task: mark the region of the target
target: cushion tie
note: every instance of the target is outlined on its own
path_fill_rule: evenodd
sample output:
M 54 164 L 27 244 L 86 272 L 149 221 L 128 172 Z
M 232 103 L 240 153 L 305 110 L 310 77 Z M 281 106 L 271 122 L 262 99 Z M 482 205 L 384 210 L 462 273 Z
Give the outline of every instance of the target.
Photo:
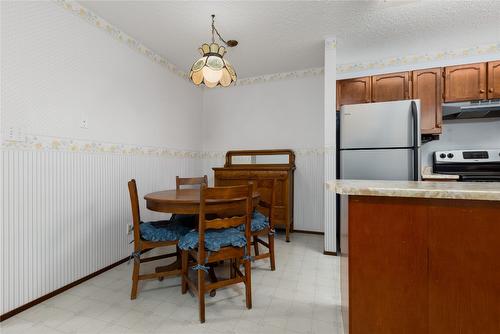
M 208 273 L 209 268 L 210 267 L 206 266 L 200 264 L 196 264 L 196 265 L 191 268 L 191 269 L 195 271 L 197 270 L 201 270 L 207 273 Z
M 202 270 L 206 272 L 207 274 L 210 267 L 200 264 L 196 264 L 196 265 L 191 268 L 191 269 L 195 271 L 198 270 Z M 209 258 L 211 254 L 211 251 L 208 251 L 205 259 L 204 263 L 207 263 Z
M 248 248 L 244 247 L 244 253 L 243 260 L 248 261 L 254 262 L 255 260 L 254 256 L 248 255 L 247 254 L 247 249 Z
M 136 252 L 132 252 L 130 256 L 129 257 L 127 264 L 127 265 L 130 264 L 131 259 L 134 258 L 134 262 L 140 262 L 140 256 L 142 252 L 141 250 L 140 250 Z

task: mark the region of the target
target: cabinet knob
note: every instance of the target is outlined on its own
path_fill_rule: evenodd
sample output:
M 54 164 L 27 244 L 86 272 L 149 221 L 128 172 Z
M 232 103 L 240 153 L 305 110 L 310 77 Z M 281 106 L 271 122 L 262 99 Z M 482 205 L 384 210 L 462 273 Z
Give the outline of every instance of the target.
M 480 89 L 480 93 L 485 93 L 485 90 L 484 89 Z
M 489 88 L 489 92 L 492 93 L 494 92 L 494 89 L 493 88 Z

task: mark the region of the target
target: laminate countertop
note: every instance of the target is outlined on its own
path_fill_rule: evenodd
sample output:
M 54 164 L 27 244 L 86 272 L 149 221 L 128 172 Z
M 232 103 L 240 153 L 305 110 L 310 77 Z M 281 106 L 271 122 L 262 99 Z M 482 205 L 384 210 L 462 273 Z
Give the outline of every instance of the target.
M 374 180 L 335 180 L 326 182 L 328 189 L 339 194 L 346 195 L 376 196 L 399 197 L 429 198 L 446 199 L 475 200 L 500 201 L 500 182 L 443 182 L 421 181 L 396 181 Z

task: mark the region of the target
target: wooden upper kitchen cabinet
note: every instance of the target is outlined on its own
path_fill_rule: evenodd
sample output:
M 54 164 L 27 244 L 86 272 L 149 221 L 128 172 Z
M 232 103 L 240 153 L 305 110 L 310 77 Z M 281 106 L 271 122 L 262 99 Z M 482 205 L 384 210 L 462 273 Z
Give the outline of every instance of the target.
M 371 77 L 362 77 L 360 78 L 356 78 L 337 81 L 337 110 L 339 110 L 342 105 L 354 104 L 363 103 L 367 103 L 371 102 Z
M 442 72 L 442 68 L 433 68 L 414 71 L 412 73 L 412 99 L 420 99 L 421 103 L 421 130 L 422 134 L 440 134 L 442 131 L 441 125 L 442 119 L 442 93 L 443 87 Z
M 410 99 L 409 82 L 409 72 L 401 72 L 399 73 L 394 73 L 372 76 L 372 102 L 380 102 L 400 100 Z
M 488 91 L 487 95 L 488 99 L 493 99 L 500 98 L 500 61 L 495 61 L 493 62 L 488 62 L 488 67 L 487 71 L 488 75 Z
M 477 63 L 475 64 L 471 64 L 445 67 L 445 87 L 444 102 L 453 102 L 486 99 L 487 96 L 486 91 L 486 63 Z

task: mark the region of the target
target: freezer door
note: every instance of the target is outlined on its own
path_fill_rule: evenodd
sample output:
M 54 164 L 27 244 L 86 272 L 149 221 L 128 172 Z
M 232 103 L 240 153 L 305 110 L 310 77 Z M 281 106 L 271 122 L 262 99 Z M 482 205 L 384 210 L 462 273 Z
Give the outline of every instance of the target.
M 345 150 L 340 152 L 340 179 L 384 180 L 413 180 L 413 151 L 410 149 L 381 149 L 379 150 Z
M 413 119 L 411 111 L 411 100 L 404 100 L 398 101 L 349 105 L 342 106 L 340 113 L 340 148 L 380 148 L 403 147 L 413 147 Z M 417 133 L 418 146 L 420 146 L 420 100 L 415 100 L 417 108 L 418 135 Z

